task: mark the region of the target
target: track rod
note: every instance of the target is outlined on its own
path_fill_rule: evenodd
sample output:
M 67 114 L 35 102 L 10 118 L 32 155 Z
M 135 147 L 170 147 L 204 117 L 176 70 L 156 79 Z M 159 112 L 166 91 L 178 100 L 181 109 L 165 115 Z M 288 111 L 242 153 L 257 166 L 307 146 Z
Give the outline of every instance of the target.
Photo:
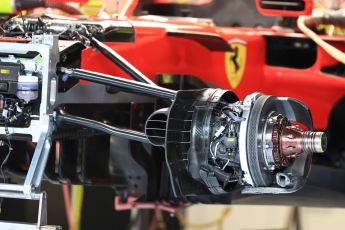
M 176 94 L 176 91 L 157 86 L 135 81 L 113 76 L 85 70 L 79 69 L 71 69 L 61 68 L 60 71 L 69 77 L 89 81 L 100 84 L 112 86 L 126 92 L 142 94 L 144 95 L 165 98 L 173 100 Z
M 142 132 L 129 129 L 120 128 L 105 124 L 101 122 L 90 119 L 77 116 L 68 114 L 67 112 L 61 109 L 59 109 L 58 113 L 56 116 L 57 121 L 60 122 L 64 122 L 79 125 L 85 127 L 91 128 L 108 134 L 114 136 L 131 140 L 138 141 L 146 143 L 150 143 L 145 134 Z
M 90 41 L 93 47 L 97 49 L 105 56 L 110 60 L 117 65 L 124 71 L 137 81 L 145 83 L 151 85 L 157 85 L 147 77 L 132 65 L 125 59 L 119 54 L 115 51 L 102 42 L 98 40 L 94 37 L 90 37 Z

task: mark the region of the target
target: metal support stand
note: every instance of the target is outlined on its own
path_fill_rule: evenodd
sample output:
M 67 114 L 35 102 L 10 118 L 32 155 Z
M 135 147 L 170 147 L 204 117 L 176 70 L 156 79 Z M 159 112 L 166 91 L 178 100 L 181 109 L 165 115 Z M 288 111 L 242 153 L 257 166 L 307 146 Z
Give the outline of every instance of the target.
M 41 101 L 39 115 L 39 119 L 32 119 L 29 127 L 7 127 L 8 131 L 4 127 L 0 127 L 0 135 L 8 135 L 7 131 L 11 134 L 26 134 L 32 136 L 32 142 L 37 143 L 34 154 L 25 179 L 24 184 L 20 185 L 16 184 L 0 183 L 0 198 L 7 198 L 33 200 L 39 201 L 38 219 L 36 224 L 30 224 L 7 222 L 0 222 L 0 230 L 29 229 L 60 229 L 57 227 L 52 226 L 48 228 L 43 226 L 47 224 L 47 215 L 46 196 L 45 192 L 40 192 L 40 188 L 45 169 L 52 143 L 51 137 L 54 126 L 54 122 L 52 120 L 58 86 L 57 85 L 56 66 L 59 60 L 59 55 L 58 36 L 45 34 L 43 35 L 33 35 L 31 43 L 0 43 L 0 49 L 1 53 L 10 55 L 14 53 L 23 54 L 30 52 L 34 52 L 40 54 L 41 60 L 38 64 L 42 81 L 41 94 Z
M 57 226 L 47 226 L 47 209 L 46 192 L 39 192 L 45 168 L 50 150 L 51 146 L 51 126 L 48 125 L 46 131 L 41 133 L 26 177 L 23 185 L 17 185 L 4 183 L 0 184 L 0 197 L 5 198 L 22 199 L 31 200 L 35 200 L 39 201 L 38 218 L 36 224 L 19 223 L 9 222 L 0 222 L 0 230 L 11 230 L 15 229 L 28 230 L 34 230 L 51 229 L 53 230 L 62 229 Z
M 3 230 L 11 230 L 16 229 L 27 230 L 31 230 L 46 229 L 42 226 L 46 226 L 47 222 L 47 206 L 46 195 L 45 191 L 40 193 L 34 193 L 30 194 L 32 195 L 30 200 L 38 200 L 39 202 L 39 206 L 37 223 L 35 224 L 20 223 L 8 222 L 0 222 L 0 229 Z M 50 229 L 55 229 L 53 230 L 59 229 L 58 227 L 50 226 Z M 19 198 L 17 199 L 23 199 L 21 198 L 17 197 Z

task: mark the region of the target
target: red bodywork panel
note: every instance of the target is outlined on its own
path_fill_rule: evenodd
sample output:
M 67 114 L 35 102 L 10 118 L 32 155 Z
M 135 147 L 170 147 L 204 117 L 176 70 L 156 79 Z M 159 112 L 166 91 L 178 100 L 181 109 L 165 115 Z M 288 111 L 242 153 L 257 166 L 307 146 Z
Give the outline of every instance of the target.
M 192 75 L 214 86 L 232 90 L 242 99 L 247 95 L 254 92 L 261 92 L 270 95 L 295 98 L 305 103 L 311 110 L 316 129 L 326 129 L 331 111 L 337 102 L 345 96 L 345 78 L 326 74 L 321 72 L 321 68 L 337 64 L 338 63 L 318 46 L 316 62 L 310 67 L 305 69 L 300 69 L 272 66 L 266 65 L 266 36 L 305 37 L 301 34 L 276 32 L 271 29 L 235 28 L 226 28 L 195 24 L 186 22 L 169 21 L 163 22 L 159 20 L 155 21 L 144 20 L 140 18 L 130 18 L 130 23 L 134 26 L 136 35 L 134 43 L 106 43 L 112 48 L 121 54 L 130 62 L 154 81 L 157 74 L 175 74 Z M 186 36 L 172 36 L 167 33 L 172 30 L 193 33 L 206 33 L 215 34 L 227 42 L 240 40 L 246 46 L 246 57 L 243 76 L 236 88 L 231 87 L 225 66 L 230 64 L 226 61 L 226 52 L 214 50 Z M 86 69 L 113 75 L 127 77 L 125 73 L 104 57 L 98 52 L 91 49 L 83 51 L 82 67 Z M 345 51 L 344 38 L 338 38 L 330 43 Z

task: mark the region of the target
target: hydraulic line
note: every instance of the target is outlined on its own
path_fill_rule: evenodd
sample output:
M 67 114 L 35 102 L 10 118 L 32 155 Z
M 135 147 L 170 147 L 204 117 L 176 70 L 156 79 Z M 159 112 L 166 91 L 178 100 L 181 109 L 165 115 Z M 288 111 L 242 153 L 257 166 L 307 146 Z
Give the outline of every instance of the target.
M 124 71 L 131 76 L 134 80 L 145 83 L 151 85 L 157 85 L 147 77 L 132 65 L 119 54 L 115 51 L 106 45 L 102 42 L 98 40 L 94 37 L 90 37 L 90 41 L 94 48 L 98 49 L 99 51 L 114 63 L 117 65 Z
M 165 98 L 173 100 L 176 94 L 176 91 L 157 86 L 135 81 L 113 76 L 95 72 L 79 69 L 70 69 L 62 68 L 59 70 L 68 77 L 70 77 L 88 81 L 101 84 L 106 85 L 112 86 L 126 92 L 143 94 L 144 95 Z
M 90 119 L 77 116 L 73 115 L 71 115 L 60 109 L 57 115 L 56 116 L 57 121 L 60 122 L 65 122 L 74 124 L 79 125 L 97 130 L 111 135 L 123 138 L 146 143 L 149 143 L 149 141 L 144 133 L 142 132 L 128 129 L 115 127 L 110 125 L 105 124 L 101 122 Z

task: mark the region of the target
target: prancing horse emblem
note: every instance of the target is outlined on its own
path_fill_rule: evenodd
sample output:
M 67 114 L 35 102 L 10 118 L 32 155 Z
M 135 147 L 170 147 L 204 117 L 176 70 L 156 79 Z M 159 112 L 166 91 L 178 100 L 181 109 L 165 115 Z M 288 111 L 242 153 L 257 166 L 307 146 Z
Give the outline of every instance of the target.
M 229 43 L 233 50 L 232 52 L 226 52 L 225 55 L 225 64 L 227 77 L 230 85 L 233 89 L 237 88 L 237 87 L 240 83 L 241 82 L 245 67 L 246 61 L 246 43 L 243 41 L 239 40 L 235 39 L 237 40 L 231 40 Z

